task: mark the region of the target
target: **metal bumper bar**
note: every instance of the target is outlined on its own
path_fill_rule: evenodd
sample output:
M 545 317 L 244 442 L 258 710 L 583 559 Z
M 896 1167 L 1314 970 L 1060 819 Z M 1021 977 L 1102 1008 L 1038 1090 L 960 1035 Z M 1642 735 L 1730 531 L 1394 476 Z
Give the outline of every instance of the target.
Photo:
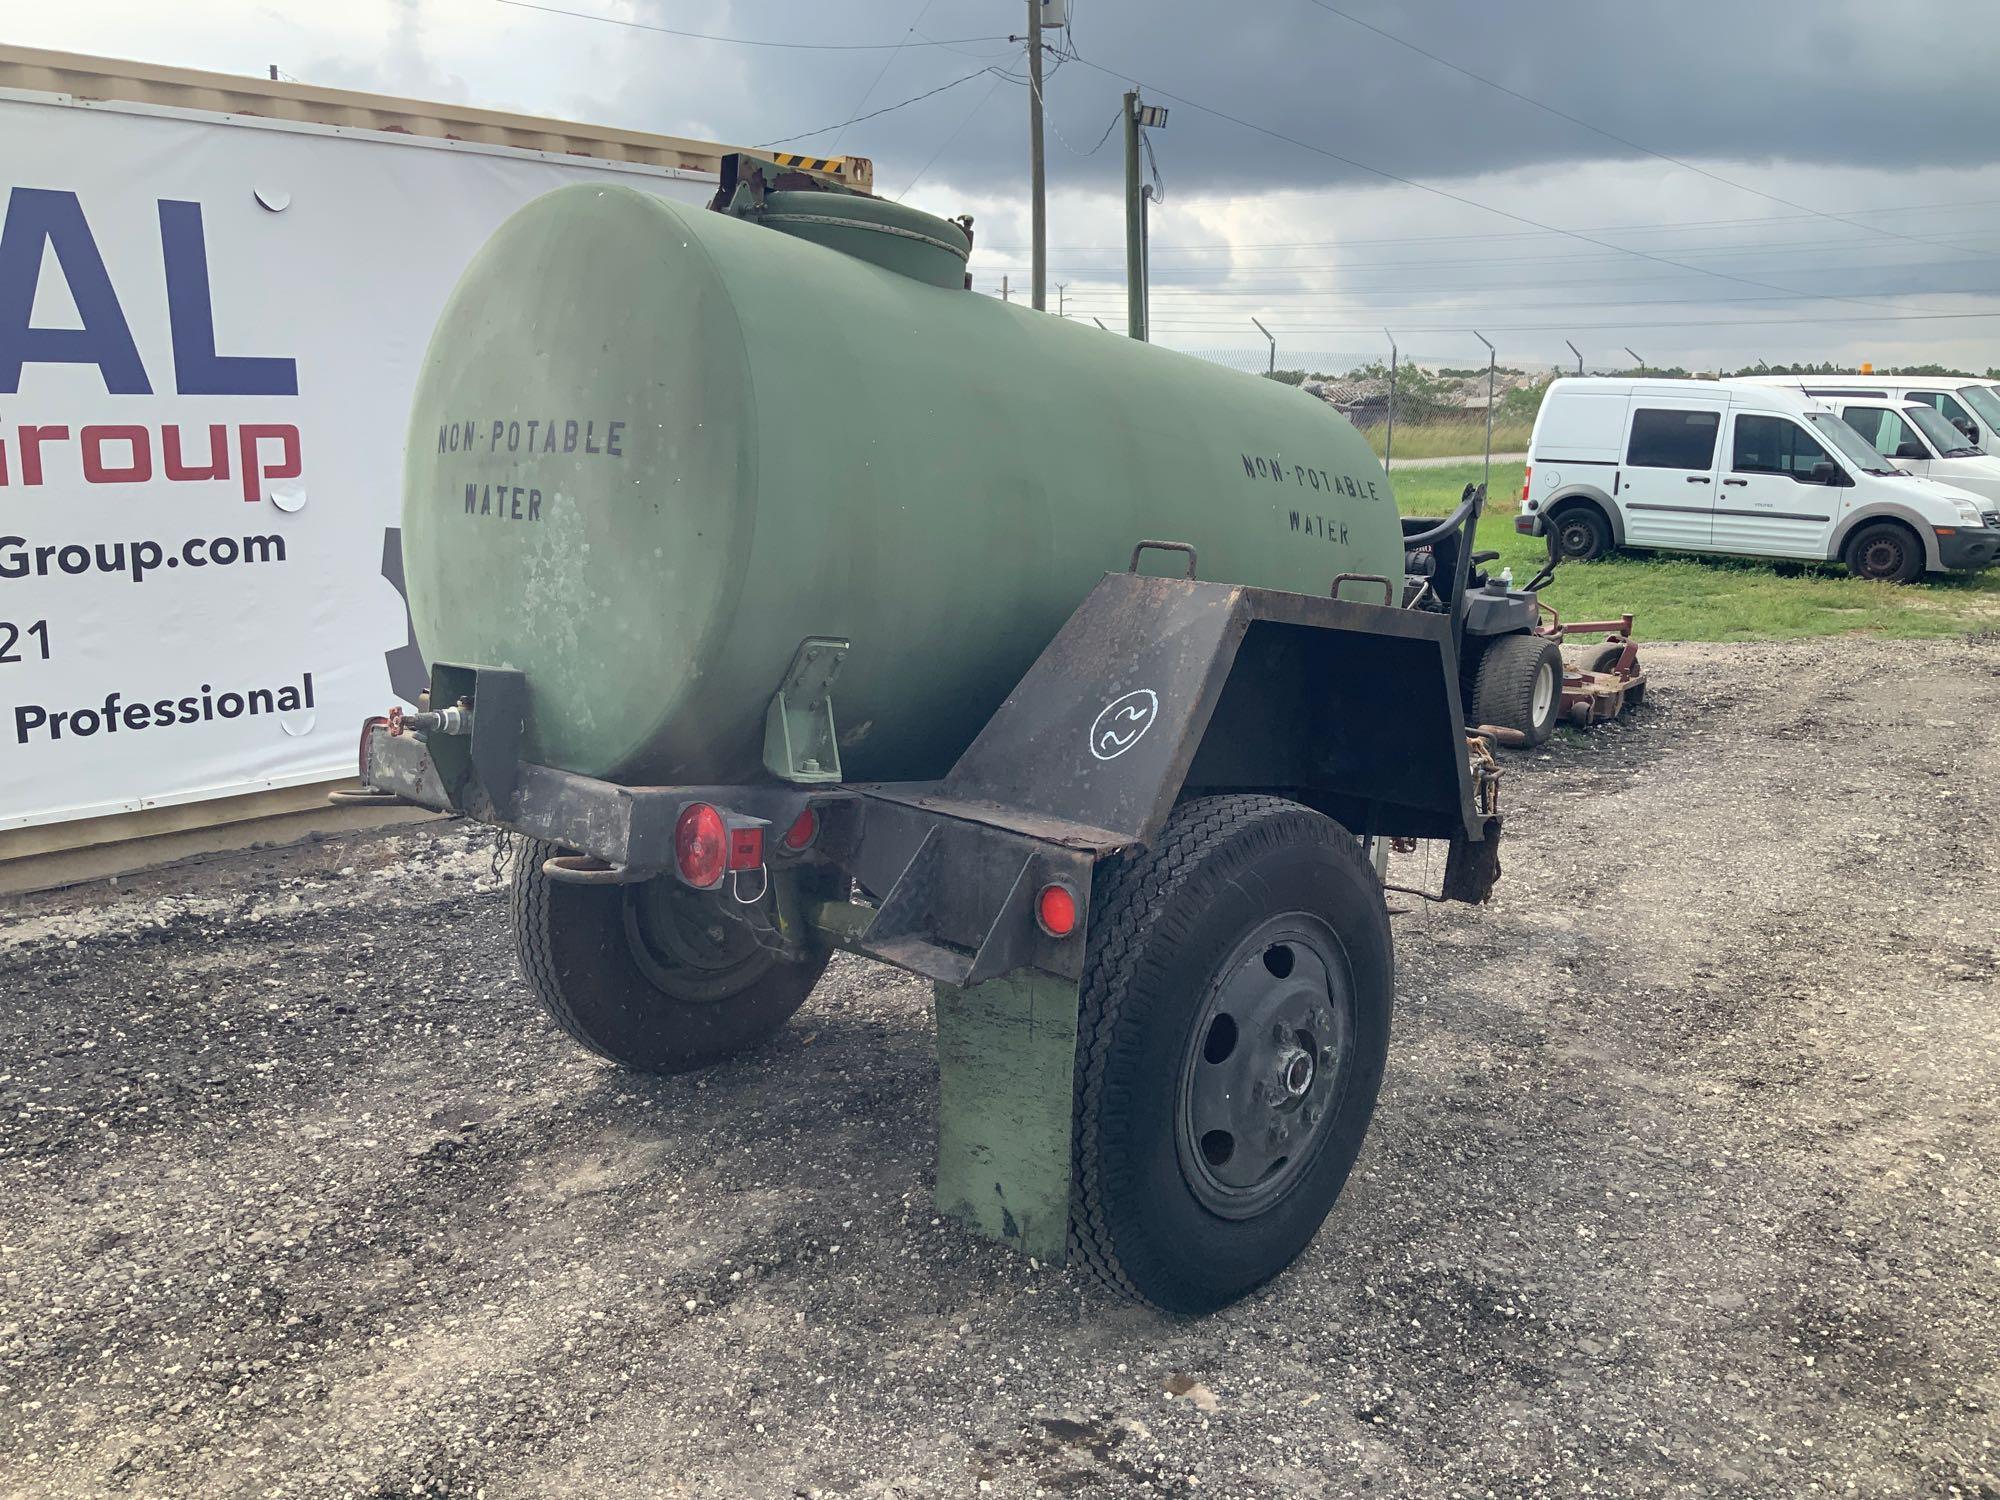
M 499 800 L 461 782 L 455 790 L 427 741 L 411 733 L 393 734 L 385 723 L 371 723 L 364 737 L 361 770 L 363 787 L 441 812 L 468 814 L 587 855 L 637 880 L 671 867 L 675 822 L 690 802 L 709 802 L 786 829 L 810 804 L 824 816 L 853 798 L 845 789 L 752 785 L 674 787 L 621 785 L 527 762 L 516 762 L 510 794 Z

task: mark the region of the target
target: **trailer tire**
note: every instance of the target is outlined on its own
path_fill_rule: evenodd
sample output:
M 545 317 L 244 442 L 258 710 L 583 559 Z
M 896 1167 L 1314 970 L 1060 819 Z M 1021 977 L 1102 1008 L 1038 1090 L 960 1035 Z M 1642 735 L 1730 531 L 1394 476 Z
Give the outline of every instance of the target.
M 1484 724 L 1521 731 L 1530 747 L 1546 743 L 1559 719 L 1564 669 L 1560 649 L 1554 640 L 1526 633 L 1498 636 L 1488 641 L 1477 662 L 1472 698 L 1472 724 Z
M 1332 820 L 1295 803 L 1264 795 L 1197 798 L 1176 809 L 1151 849 L 1101 874 L 1093 897 L 1077 1049 L 1070 1242 L 1072 1254 L 1113 1291 L 1172 1313 L 1200 1314 L 1230 1303 L 1285 1269 L 1308 1245 L 1343 1188 L 1368 1129 L 1386 1060 L 1393 992 L 1392 944 L 1383 893 L 1356 840 Z M 1222 1130 L 1195 1134 L 1196 1112 L 1245 1097 L 1252 1077 L 1271 1121 L 1243 1116 L 1244 1160 L 1212 1141 Z M 1266 1081 L 1260 1026 L 1279 1068 Z M 1301 1029 L 1279 1045 L 1274 1034 L 1295 1024 Z
M 709 954 L 662 940 L 660 903 L 698 894 L 673 888 L 671 875 L 642 885 L 584 886 L 550 879 L 543 861 L 566 850 L 549 842 L 523 840 L 514 872 L 511 908 L 519 965 L 531 988 L 556 1024 L 582 1046 L 629 1070 L 671 1074 L 708 1066 L 762 1043 L 781 1029 L 807 998 L 829 960 L 824 950 L 803 961 L 786 959 L 754 942 L 757 935 L 727 932 Z

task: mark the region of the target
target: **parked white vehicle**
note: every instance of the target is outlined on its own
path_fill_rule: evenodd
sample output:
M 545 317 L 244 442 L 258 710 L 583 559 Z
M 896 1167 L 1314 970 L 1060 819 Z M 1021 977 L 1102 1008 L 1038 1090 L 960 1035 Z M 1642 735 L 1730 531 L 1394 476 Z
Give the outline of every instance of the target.
M 1927 572 L 1984 568 L 2000 554 L 2000 505 L 1950 485 L 1901 473 L 1831 409 L 1793 390 L 1755 382 L 1566 377 L 1550 386 L 1535 424 L 1517 531 L 1551 537 L 1551 556 L 1585 560 L 1624 546 L 1843 563 L 1858 576 L 1907 582 Z
M 1960 377 L 1936 377 L 1833 374 L 1829 375 L 1782 375 L 1742 377 L 1751 383 L 1788 388 L 1826 403 L 1852 399 L 1886 401 L 1899 405 L 1918 403 L 1932 407 L 1975 444 L 1990 454 L 2000 454 L 2000 389 L 1994 382 Z
M 2000 459 L 1975 444 L 1932 406 L 1914 403 L 1898 408 L 1887 401 L 1837 401 L 1830 402 L 1844 421 L 1901 471 L 1948 484 L 1979 496 L 1985 505 L 2000 506 Z

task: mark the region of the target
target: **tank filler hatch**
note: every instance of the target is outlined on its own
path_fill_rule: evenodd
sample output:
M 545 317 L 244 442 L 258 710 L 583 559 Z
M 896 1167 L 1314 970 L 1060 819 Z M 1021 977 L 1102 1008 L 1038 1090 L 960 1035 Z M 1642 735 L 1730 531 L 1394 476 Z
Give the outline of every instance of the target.
M 834 178 L 745 152 L 724 157 L 720 186 L 711 208 L 821 245 L 928 284 L 960 290 L 968 285 L 966 268 L 973 242 L 971 217 L 947 220 L 859 191 Z

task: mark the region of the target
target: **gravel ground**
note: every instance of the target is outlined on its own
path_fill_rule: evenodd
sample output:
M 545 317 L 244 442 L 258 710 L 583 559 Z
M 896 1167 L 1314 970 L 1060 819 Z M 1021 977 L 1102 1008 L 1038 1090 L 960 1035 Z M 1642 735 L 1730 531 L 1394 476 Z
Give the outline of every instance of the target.
M 2000 1226 L 1995 907 L 2000 904 L 2000 644 L 1835 642 L 1649 649 L 1656 697 L 1627 723 L 1509 760 L 1510 851 L 1495 905 L 1399 915 L 1400 1007 L 1388 1085 L 1357 1175 L 1308 1255 L 1269 1288 L 1210 1320 L 1168 1321 L 938 1223 L 929 1203 L 936 1073 L 924 986 L 845 958 L 778 1043 L 704 1076 L 659 1082 L 617 1074 L 565 1043 L 516 981 L 487 836 L 452 824 L 241 856 L 16 903 L 0 933 L 0 1493 L 22 1495 L 1092 1495 L 1194 1489 L 1217 1495 L 2000 1495 Z

